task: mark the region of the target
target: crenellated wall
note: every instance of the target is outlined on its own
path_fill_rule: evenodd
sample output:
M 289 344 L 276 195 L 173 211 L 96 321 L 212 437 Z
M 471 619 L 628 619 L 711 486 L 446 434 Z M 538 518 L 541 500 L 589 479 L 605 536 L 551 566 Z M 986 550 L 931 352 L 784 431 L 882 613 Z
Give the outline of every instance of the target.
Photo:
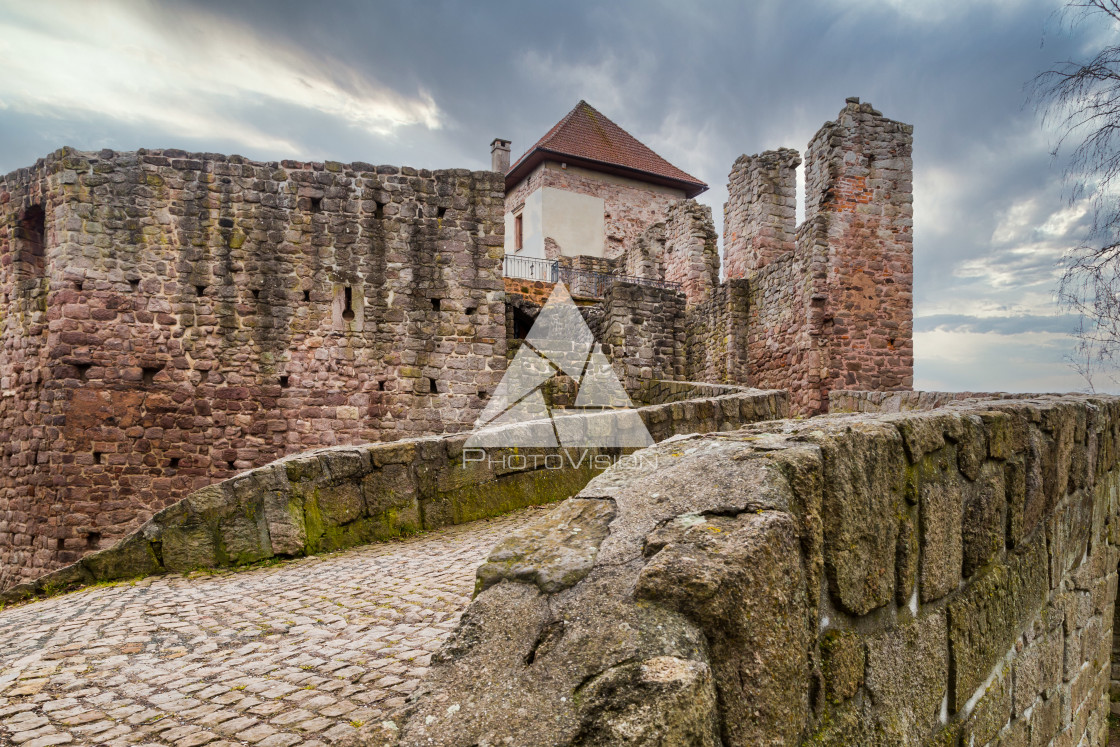
M 364 744 L 457 747 L 485 743 L 547 744 L 780 745 L 1105 745 L 1117 569 L 1116 523 L 1120 518 L 1120 397 L 1069 396 L 963 403 L 926 412 L 886 415 L 843 415 L 755 424 L 736 432 L 676 439 L 641 452 L 641 464 L 616 466 L 591 481 L 576 497 L 501 542 L 477 572 L 476 595 L 409 704 L 364 731 Z
M 193 490 L 294 451 L 468 429 L 504 372 L 506 339 L 503 282 L 501 277 L 503 184 L 499 174 L 463 170 L 431 171 L 356 163 L 251 162 L 241 157 L 162 151 L 84 153 L 65 149 L 0 180 L 0 287 L 4 295 L 0 358 L 0 588 L 67 563 L 109 542 Z
M 912 126 L 885 118 L 868 104 L 850 98 L 836 121 L 825 123 L 809 144 L 805 159 L 806 217 L 794 231 L 795 168 L 801 162 L 795 151 L 784 149 L 738 159 L 731 175 L 725 217 L 725 253 L 728 277 L 749 277 L 751 284 L 749 364 L 751 385 L 788 387 L 794 394 L 794 411 L 808 415 L 826 411 L 831 389 L 910 390 L 913 383 L 912 301 Z

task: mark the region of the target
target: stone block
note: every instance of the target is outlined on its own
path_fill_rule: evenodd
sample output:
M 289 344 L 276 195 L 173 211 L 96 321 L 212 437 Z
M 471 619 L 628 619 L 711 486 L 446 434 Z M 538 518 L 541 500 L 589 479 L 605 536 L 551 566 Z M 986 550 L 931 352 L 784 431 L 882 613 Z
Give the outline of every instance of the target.
M 863 615 L 890 602 L 894 596 L 898 518 L 904 504 L 906 461 L 901 438 L 895 428 L 881 423 L 860 423 L 834 434 L 808 435 L 822 450 L 824 469 L 822 517 L 824 530 L 824 562 L 830 590 L 837 604 L 852 614 Z
M 949 641 L 954 664 L 953 711 L 960 710 L 984 680 L 995 665 L 1008 651 L 1024 625 L 1042 607 L 1049 589 L 1045 543 L 1037 534 L 1022 550 L 1008 556 L 1004 562 L 990 567 L 972 580 L 968 587 L 949 602 Z
M 820 639 L 821 665 L 825 688 L 825 696 L 833 703 L 837 704 L 854 696 L 864 682 L 866 655 L 863 639 L 851 631 L 829 631 Z
M 996 462 L 987 462 L 977 473 L 975 481 L 965 485 L 962 530 L 963 575 L 966 579 L 985 565 L 999 557 L 1005 546 L 1006 506 L 1006 489 L 1003 466 Z
M 925 456 L 917 467 L 921 527 L 920 596 L 923 602 L 934 601 L 957 589 L 961 581 L 963 557 L 962 522 L 966 479 L 957 470 L 956 456 L 951 447 Z
M 944 613 L 938 612 L 895 627 L 867 640 L 866 688 L 874 704 L 879 729 L 888 743 L 907 744 L 920 743 L 938 727 L 941 710 L 949 685 L 949 656 Z
M 185 572 L 201 568 L 208 568 L 220 565 L 217 544 L 215 540 L 214 531 L 209 525 L 192 525 L 164 527 L 161 536 L 161 554 L 164 566 L 167 570 Z
M 975 706 L 964 724 L 962 735 L 965 744 L 984 745 L 992 741 L 1012 716 L 1012 688 L 1011 670 L 1006 666 L 993 680 Z

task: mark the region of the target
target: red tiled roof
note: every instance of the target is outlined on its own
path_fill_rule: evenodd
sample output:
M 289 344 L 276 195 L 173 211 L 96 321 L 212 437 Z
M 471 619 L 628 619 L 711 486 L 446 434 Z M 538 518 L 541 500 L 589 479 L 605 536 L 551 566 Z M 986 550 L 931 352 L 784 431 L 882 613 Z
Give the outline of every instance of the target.
M 506 175 L 507 191 L 516 185 L 540 162 L 550 156 L 555 160 L 558 156 L 577 165 L 645 181 L 683 189 L 690 198 L 708 189 L 705 183 L 671 164 L 588 104 L 583 100 L 517 161 Z

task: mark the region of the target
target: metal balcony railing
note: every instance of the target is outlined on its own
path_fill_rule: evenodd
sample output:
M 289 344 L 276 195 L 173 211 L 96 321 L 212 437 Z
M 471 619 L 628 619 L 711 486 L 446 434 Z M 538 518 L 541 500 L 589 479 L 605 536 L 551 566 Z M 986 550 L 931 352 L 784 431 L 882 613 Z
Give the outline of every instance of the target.
M 564 282 L 572 295 L 596 298 L 603 298 L 613 284 L 620 283 L 629 283 L 677 291 L 681 290 L 682 285 L 678 282 L 600 272 L 561 266 L 559 261 L 506 254 L 504 258 L 503 275 L 512 278 L 538 280 L 551 283 Z

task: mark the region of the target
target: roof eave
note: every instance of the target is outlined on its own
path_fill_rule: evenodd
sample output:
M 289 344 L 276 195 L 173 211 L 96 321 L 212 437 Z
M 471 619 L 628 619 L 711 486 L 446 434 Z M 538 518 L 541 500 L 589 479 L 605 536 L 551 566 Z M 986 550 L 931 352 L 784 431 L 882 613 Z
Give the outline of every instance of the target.
M 506 175 L 505 182 L 507 193 L 523 180 L 541 163 L 548 160 L 553 160 L 602 172 L 636 179 L 642 181 L 678 189 L 684 191 L 686 198 L 693 198 L 708 190 L 708 185 L 702 182 L 687 181 L 632 168 L 586 158 L 538 147 L 534 149 L 520 159 Z

